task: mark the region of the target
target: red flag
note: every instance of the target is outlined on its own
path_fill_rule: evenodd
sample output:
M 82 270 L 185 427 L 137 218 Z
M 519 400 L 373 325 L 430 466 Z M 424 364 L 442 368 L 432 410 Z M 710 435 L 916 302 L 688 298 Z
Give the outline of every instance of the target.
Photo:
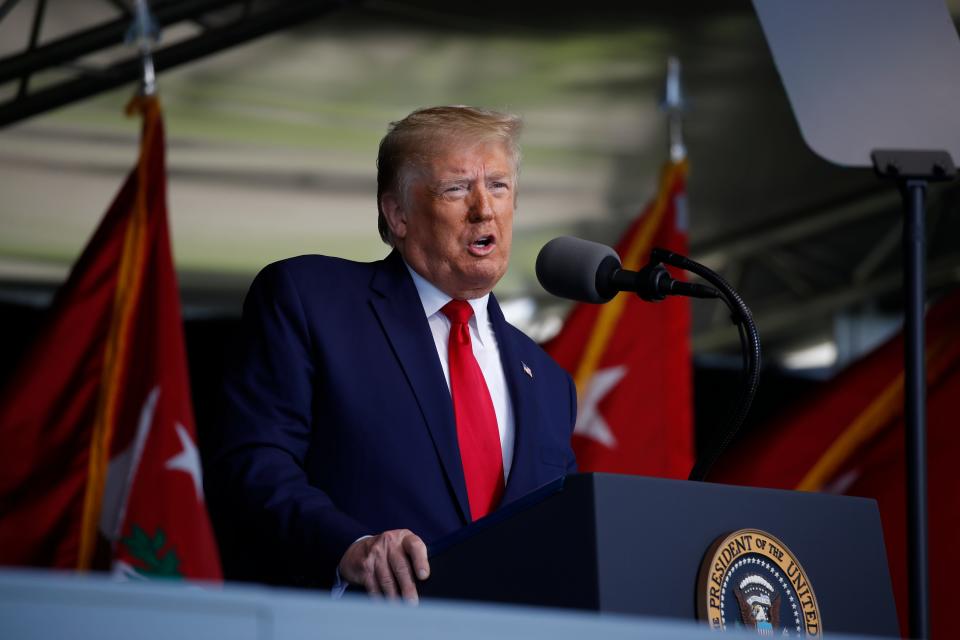
M 46 325 L 0 399 L 0 505 L 0 564 L 110 570 L 128 577 L 160 576 L 221 579 L 218 556 L 203 497 L 176 279 L 172 263 L 167 223 L 164 131 L 157 98 L 136 98 L 129 107 L 141 112 L 144 118 L 139 159 L 54 302 Z
M 899 335 L 836 377 L 826 388 L 791 406 L 779 419 L 751 431 L 750 436 L 725 454 L 711 472 L 710 481 L 861 496 L 878 500 L 902 632 L 907 635 L 908 597 L 903 399 L 903 335 Z M 955 293 L 932 307 L 926 318 L 929 531 L 932 637 L 950 637 L 954 631 L 952 581 L 960 567 L 960 550 L 954 541 L 960 524 L 960 480 L 954 471 L 960 446 L 960 432 L 956 427 L 956 398 L 960 397 L 960 293 Z
M 580 470 L 625 473 L 665 477 L 686 478 L 693 464 L 692 391 L 689 300 L 674 297 L 652 305 L 633 295 L 621 294 L 605 305 L 578 304 L 572 311 L 559 335 L 549 342 L 547 350 L 574 378 L 580 398 L 573 444 Z M 652 247 L 666 248 L 682 254 L 687 254 L 685 195 L 687 163 L 668 163 L 662 171 L 657 197 L 628 229 L 615 248 L 626 269 L 639 270 L 648 262 Z M 670 267 L 672 277 L 683 279 L 683 275 Z

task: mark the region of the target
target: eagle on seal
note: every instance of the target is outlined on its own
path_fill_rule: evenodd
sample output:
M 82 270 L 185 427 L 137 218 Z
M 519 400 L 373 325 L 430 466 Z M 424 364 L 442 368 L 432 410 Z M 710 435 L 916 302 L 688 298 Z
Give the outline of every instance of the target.
M 757 575 L 751 575 L 744 579 L 734 591 L 739 607 L 742 621 L 745 626 L 755 628 L 759 635 L 772 635 L 774 630 L 779 627 L 781 596 L 767 580 Z

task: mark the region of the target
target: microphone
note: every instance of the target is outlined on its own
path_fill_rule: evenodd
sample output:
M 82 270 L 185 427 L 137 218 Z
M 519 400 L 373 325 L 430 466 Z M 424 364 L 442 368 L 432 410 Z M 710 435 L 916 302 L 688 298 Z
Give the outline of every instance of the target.
M 546 291 L 558 297 L 593 303 L 606 303 L 617 293 L 617 289 L 607 286 L 614 271 L 620 269 L 621 263 L 619 257 L 611 247 L 598 243 L 568 236 L 552 239 L 540 250 L 536 262 L 536 274 L 539 281 Z
M 717 290 L 710 286 L 685 282 L 673 279 L 659 261 L 653 261 L 638 272 L 623 269 L 619 257 L 611 247 L 598 243 L 568 236 L 552 239 L 541 249 L 536 262 L 537 278 L 546 291 L 556 296 L 591 303 L 606 303 L 620 291 L 636 292 L 643 299 L 649 301 L 663 300 L 667 295 L 679 295 L 702 298 L 719 298 Z

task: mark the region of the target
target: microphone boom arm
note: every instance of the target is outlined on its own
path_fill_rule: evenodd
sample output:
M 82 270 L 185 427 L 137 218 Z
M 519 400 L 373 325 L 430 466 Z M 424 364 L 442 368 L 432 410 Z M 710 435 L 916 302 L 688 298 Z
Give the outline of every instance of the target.
M 640 273 L 650 269 L 655 272 L 656 266 L 666 271 L 659 263 L 663 262 L 670 265 L 698 275 L 715 287 L 714 294 L 724 300 L 731 312 L 731 318 L 738 328 L 744 360 L 744 366 L 741 391 L 725 428 L 714 441 L 705 455 L 699 458 L 690 473 L 689 480 L 703 481 L 715 462 L 733 439 L 744 421 L 752 403 L 759 381 L 761 361 L 761 350 L 759 334 L 749 309 L 737 292 L 719 275 L 705 266 L 679 254 L 664 249 L 654 248 L 651 254 L 651 262 Z

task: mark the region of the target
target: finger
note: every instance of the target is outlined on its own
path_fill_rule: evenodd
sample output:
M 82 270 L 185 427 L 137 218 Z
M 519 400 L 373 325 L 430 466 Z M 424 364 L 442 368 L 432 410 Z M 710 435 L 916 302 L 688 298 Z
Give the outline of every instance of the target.
M 390 567 L 397 581 L 403 599 L 415 604 L 418 600 L 417 590 L 413 577 L 410 563 L 403 548 L 399 545 L 391 550 L 389 556 Z
M 385 558 L 379 558 L 375 568 L 375 577 L 381 591 L 390 600 L 396 599 L 398 596 L 396 580 L 390 568 L 389 561 Z
M 382 594 L 375 576 L 373 573 L 369 573 L 364 576 L 363 585 L 369 595 L 375 599 L 382 599 Z
M 410 559 L 418 580 L 426 580 L 430 574 L 430 570 L 427 549 L 422 539 L 414 534 L 410 534 L 404 538 L 402 544 L 407 555 Z

